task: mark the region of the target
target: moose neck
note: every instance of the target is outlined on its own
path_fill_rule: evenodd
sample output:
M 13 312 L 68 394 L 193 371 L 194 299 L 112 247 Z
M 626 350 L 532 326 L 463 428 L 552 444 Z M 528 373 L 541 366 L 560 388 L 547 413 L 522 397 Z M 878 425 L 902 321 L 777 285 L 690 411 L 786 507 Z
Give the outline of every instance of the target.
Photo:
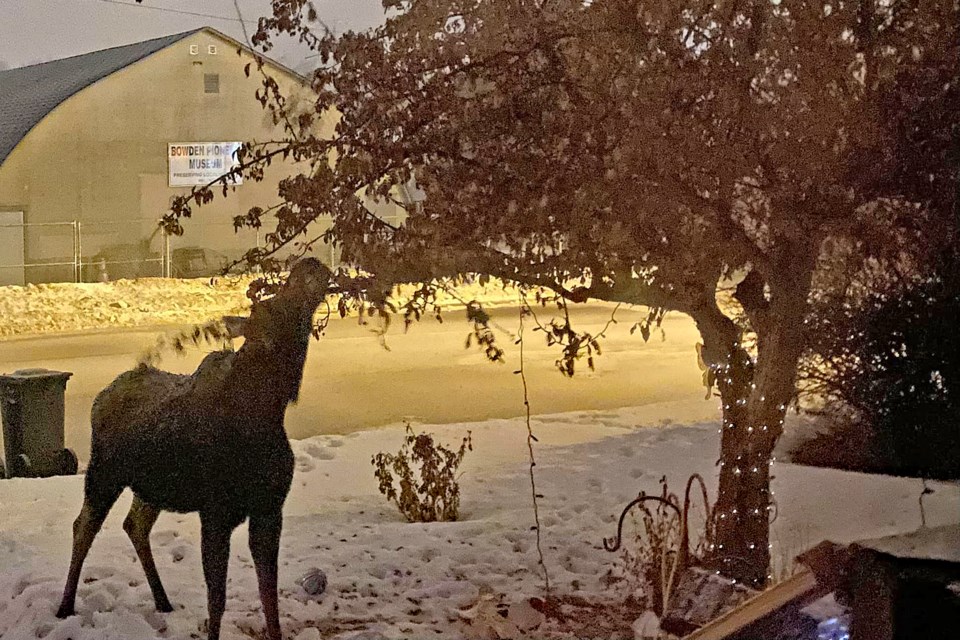
M 281 427 L 283 415 L 288 404 L 297 400 L 301 384 L 312 324 L 313 309 L 305 309 L 298 305 L 285 305 L 282 300 L 272 300 L 250 318 L 252 322 L 267 320 L 262 327 L 257 327 L 237 353 L 232 372 L 233 408 L 247 416 L 265 419 L 266 423 L 275 424 L 278 417 Z

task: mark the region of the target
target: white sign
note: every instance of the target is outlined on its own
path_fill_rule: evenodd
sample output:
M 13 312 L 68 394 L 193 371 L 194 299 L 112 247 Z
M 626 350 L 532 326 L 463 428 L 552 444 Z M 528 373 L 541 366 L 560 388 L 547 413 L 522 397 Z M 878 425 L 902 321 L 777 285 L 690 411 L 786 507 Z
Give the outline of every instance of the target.
M 168 143 L 168 182 L 170 187 L 179 187 L 200 186 L 208 184 L 223 176 L 239 163 L 236 157 L 236 152 L 241 147 L 241 142 L 191 142 L 187 143 Z M 239 176 L 229 180 L 233 184 L 239 184 L 243 181 Z

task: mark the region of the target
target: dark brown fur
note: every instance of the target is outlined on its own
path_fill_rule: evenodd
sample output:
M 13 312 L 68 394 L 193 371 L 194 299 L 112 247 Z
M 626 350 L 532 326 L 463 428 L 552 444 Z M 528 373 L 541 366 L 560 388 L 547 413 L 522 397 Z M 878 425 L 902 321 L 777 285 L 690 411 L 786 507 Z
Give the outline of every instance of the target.
M 224 608 L 230 536 L 234 528 L 249 518 L 250 548 L 256 568 L 269 640 L 281 640 L 277 596 L 277 561 L 283 506 L 293 476 L 293 456 L 283 425 L 286 406 L 298 397 L 313 315 L 327 289 L 330 272 L 316 260 L 307 259 L 297 264 L 277 297 L 255 305 L 242 330 L 246 341 L 238 352 L 224 351 L 209 354 L 192 375 L 177 375 L 144 365 L 122 374 L 96 397 L 92 411 L 92 443 L 90 464 L 85 477 L 85 503 L 74 525 L 73 556 L 58 617 L 72 616 L 82 563 L 110 508 L 124 488 L 130 487 L 136 496 L 124 524 L 144 568 L 158 611 L 172 610 L 154 564 L 148 535 L 160 511 L 200 512 L 203 568 L 208 590 L 209 640 L 217 640 Z

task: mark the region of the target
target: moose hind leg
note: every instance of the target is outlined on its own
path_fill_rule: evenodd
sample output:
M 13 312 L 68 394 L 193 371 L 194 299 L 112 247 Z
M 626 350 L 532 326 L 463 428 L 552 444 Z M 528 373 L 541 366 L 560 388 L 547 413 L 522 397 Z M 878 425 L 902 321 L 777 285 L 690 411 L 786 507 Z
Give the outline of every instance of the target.
M 123 524 L 124 529 L 131 541 L 142 565 L 155 602 L 156 610 L 162 612 L 172 612 L 173 608 L 166 594 L 158 573 L 152 552 L 149 537 L 152 529 L 161 511 L 145 502 L 140 497 L 135 495 L 129 512 Z
M 249 544 L 258 579 L 260 595 L 267 626 L 267 639 L 272 640 L 281 640 L 281 632 L 279 618 L 277 584 L 279 543 L 282 525 L 282 514 L 278 511 L 274 513 L 252 515 L 249 524 Z
M 208 640 L 219 640 L 220 630 L 226 600 L 226 584 L 230 545 L 230 538 L 234 525 L 227 521 L 201 513 L 201 547 L 203 570 L 207 588 L 209 624 Z
M 65 618 L 74 614 L 75 600 L 82 566 L 93 542 L 111 508 L 122 490 L 122 488 L 111 487 L 109 491 L 90 491 L 89 476 L 85 500 L 80 513 L 73 525 L 73 544 L 71 560 L 65 587 L 61 604 L 56 614 L 58 618 Z

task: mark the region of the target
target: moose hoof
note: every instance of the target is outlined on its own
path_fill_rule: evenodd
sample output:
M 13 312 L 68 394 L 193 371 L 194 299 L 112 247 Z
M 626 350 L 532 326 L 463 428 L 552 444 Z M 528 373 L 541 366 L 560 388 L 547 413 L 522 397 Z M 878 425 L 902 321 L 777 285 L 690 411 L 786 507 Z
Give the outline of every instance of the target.
M 79 462 L 75 453 L 70 449 L 62 449 L 59 453 L 59 475 L 73 475 L 77 474 L 79 466 Z
M 73 616 L 75 613 L 73 606 L 61 605 L 56 614 L 56 618 L 63 619 Z
M 29 457 L 25 454 L 19 454 L 12 460 L 9 472 L 11 478 L 16 477 L 32 477 L 32 464 Z
M 164 600 L 156 603 L 156 610 L 161 613 L 171 613 L 174 609 L 172 605 L 168 600 Z

